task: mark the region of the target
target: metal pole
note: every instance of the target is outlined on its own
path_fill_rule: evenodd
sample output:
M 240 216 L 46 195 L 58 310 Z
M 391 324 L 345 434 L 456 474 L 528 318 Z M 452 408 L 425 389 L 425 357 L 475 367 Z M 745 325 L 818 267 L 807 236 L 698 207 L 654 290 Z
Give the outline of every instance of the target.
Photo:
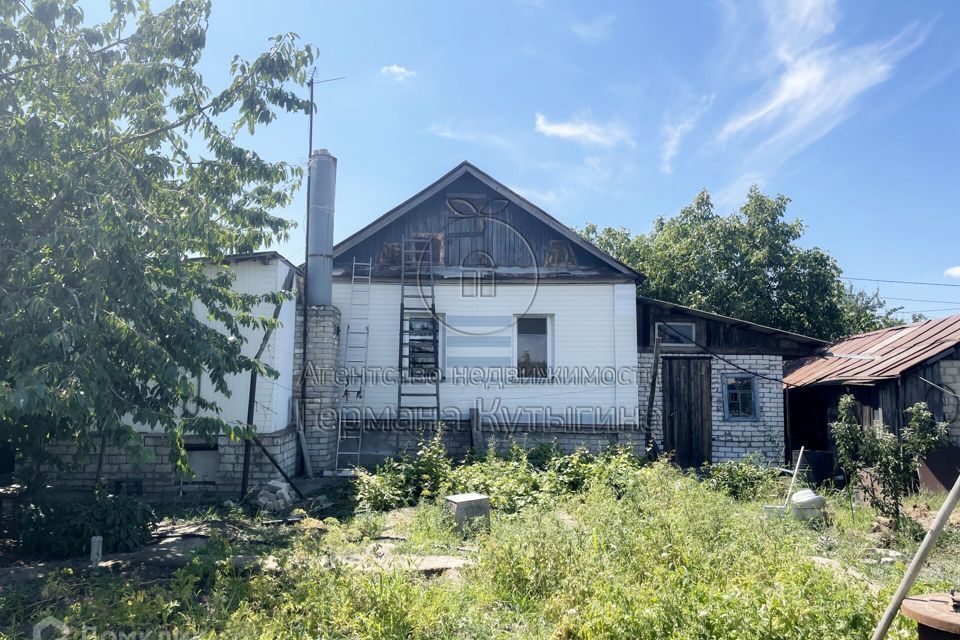
M 921 570 L 948 521 L 951 514 L 960 500 L 960 477 L 958 477 L 947 498 L 938 512 L 934 521 L 915 555 L 894 596 L 878 624 L 872 636 L 872 640 L 883 640 L 892 624 L 901 605 L 917 578 Z
M 305 223 L 304 268 L 302 276 L 302 287 L 300 293 L 300 297 L 302 308 L 302 333 L 301 337 L 302 357 L 300 376 L 300 413 L 305 429 L 306 425 L 306 405 L 305 401 L 306 381 L 308 322 L 308 311 L 306 297 L 306 284 L 308 268 L 309 253 L 306 248 L 306 238 L 309 238 L 309 211 L 310 181 L 309 160 L 312 153 L 313 143 L 314 95 L 314 75 L 312 74 L 308 84 L 310 89 L 310 105 L 308 135 L 308 151 L 307 190 Z
M 650 376 L 650 385 L 646 410 L 645 439 L 645 447 L 648 457 L 655 460 L 659 454 L 657 445 L 652 430 L 652 423 L 657 381 L 660 365 L 660 358 L 661 340 L 658 332 L 655 331 L 655 338 L 653 354 L 653 364 Z
M 255 434 L 252 439 L 252 440 L 258 447 L 265 456 L 278 471 L 284 479 L 294 490 L 301 499 L 305 499 L 305 495 L 297 486 L 291 477 L 284 470 L 276 459 L 263 444 Z
M 249 437 L 244 440 L 244 453 L 240 495 L 241 502 L 245 499 L 249 486 L 251 455 L 251 445 Z M 251 371 L 248 399 L 247 417 L 246 422 L 248 429 L 255 430 L 254 421 L 254 414 L 256 397 L 257 377 L 256 370 Z

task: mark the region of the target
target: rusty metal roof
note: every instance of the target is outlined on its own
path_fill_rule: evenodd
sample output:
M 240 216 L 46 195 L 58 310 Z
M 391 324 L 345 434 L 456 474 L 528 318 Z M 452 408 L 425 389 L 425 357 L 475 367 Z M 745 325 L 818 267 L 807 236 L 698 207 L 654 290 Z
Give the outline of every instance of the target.
M 820 384 L 866 384 L 896 378 L 909 369 L 960 345 L 960 314 L 913 324 L 883 329 L 851 337 L 830 345 L 818 355 L 805 360 L 785 376 L 784 383 L 788 386 L 806 386 Z

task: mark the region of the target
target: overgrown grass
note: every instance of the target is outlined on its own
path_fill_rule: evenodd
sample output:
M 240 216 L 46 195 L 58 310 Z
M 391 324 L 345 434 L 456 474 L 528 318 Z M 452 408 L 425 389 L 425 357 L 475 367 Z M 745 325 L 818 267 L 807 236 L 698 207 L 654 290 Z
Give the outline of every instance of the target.
M 403 530 L 407 538 L 397 552 L 452 553 L 466 545 L 475 564 L 462 571 L 461 580 L 427 579 L 410 572 L 360 570 L 337 559 L 364 548 L 384 528 L 384 516 L 370 512 L 342 523 L 330 519 L 326 536 L 294 532 L 262 549 L 278 558 L 278 569 L 254 574 L 235 568 L 229 557 L 245 549 L 223 539 L 214 540 L 189 565 L 170 576 L 54 575 L 44 585 L 0 591 L 0 619 L 9 638 L 29 633 L 29 625 L 48 614 L 105 631 L 163 631 L 204 638 L 623 638 L 848 639 L 867 637 L 885 602 L 871 594 L 861 581 L 815 564 L 813 554 L 857 558 L 856 545 L 871 544 L 865 533 L 872 516 L 862 509 L 847 518 L 832 496 L 833 525 L 815 532 L 789 519 L 765 519 L 760 502 L 739 502 L 665 463 L 642 465 L 612 462 L 602 466 L 604 473 L 579 473 L 580 462 L 550 458 L 519 464 L 515 454 L 510 465 L 491 465 L 500 473 L 535 474 L 538 488 L 566 483 L 567 490 L 551 489 L 549 498 L 511 504 L 494 512 L 491 529 L 464 540 L 454 529 L 445 508 L 431 497 L 418 505 Z M 887 565 L 872 575 L 889 594 L 901 572 Z M 910 638 L 916 632 L 902 619 L 890 638 Z M 490 488 L 512 487 L 504 477 Z

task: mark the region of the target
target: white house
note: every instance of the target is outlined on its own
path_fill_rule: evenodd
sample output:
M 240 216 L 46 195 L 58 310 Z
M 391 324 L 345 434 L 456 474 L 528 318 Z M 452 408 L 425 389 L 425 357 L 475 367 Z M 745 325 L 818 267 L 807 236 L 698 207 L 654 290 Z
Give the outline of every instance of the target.
M 136 477 L 150 493 L 192 490 L 235 491 L 246 465 L 253 484 L 280 474 L 334 473 L 358 464 L 366 466 L 415 446 L 441 425 L 450 452 L 456 457 L 492 446 L 548 444 L 596 449 L 616 444 L 641 451 L 652 442 L 675 452 L 679 463 L 694 465 L 758 452 L 774 463 L 786 457 L 782 373 L 784 359 L 808 355 L 824 344 L 816 340 L 635 295 L 643 275 L 601 251 L 555 218 L 466 161 L 423 190 L 333 247 L 336 159 L 323 150 L 312 155 L 307 264 L 298 268 L 274 251 L 232 257 L 210 268 L 232 268 L 238 290 L 254 293 L 281 289 L 293 273 L 299 298 L 278 308 L 260 308 L 263 315 L 276 314 L 283 324 L 268 338 L 261 358 L 281 375 L 258 381 L 252 416 L 260 440 L 255 448 L 225 439 L 188 441 L 197 478 L 176 478 L 163 460 L 167 445 L 160 435 L 144 434 L 144 444 L 157 453 L 149 464 L 114 451 L 106 458 L 105 474 L 120 481 Z M 250 405 L 249 376 L 234 376 L 229 397 L 215 397 L 227 421 L 245 422 Z M 261 332 L 250 330 L 245 352 L 255 354 L 263 339 Z M 66 481 L 90 482 L 92 470 L 88 463 Z M 210 381 L 199 379 L 201 393 Z

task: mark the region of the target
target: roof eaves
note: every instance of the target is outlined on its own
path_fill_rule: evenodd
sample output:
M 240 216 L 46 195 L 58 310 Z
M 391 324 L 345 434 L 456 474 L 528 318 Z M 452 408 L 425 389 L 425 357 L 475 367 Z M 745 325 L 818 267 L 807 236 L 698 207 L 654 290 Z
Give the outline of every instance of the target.
M 809 344 L 827 346 L 828 342 L 824 340 L 741 319 L 705 311 L 683 305 L 645 296 L 637 296 L 638 302 L 644 302 L 672 309 L 677 309 L 688 314 L 737 326 L 741 326 L 753 330 L 770 335 L 777 335 L 782 337 Z

